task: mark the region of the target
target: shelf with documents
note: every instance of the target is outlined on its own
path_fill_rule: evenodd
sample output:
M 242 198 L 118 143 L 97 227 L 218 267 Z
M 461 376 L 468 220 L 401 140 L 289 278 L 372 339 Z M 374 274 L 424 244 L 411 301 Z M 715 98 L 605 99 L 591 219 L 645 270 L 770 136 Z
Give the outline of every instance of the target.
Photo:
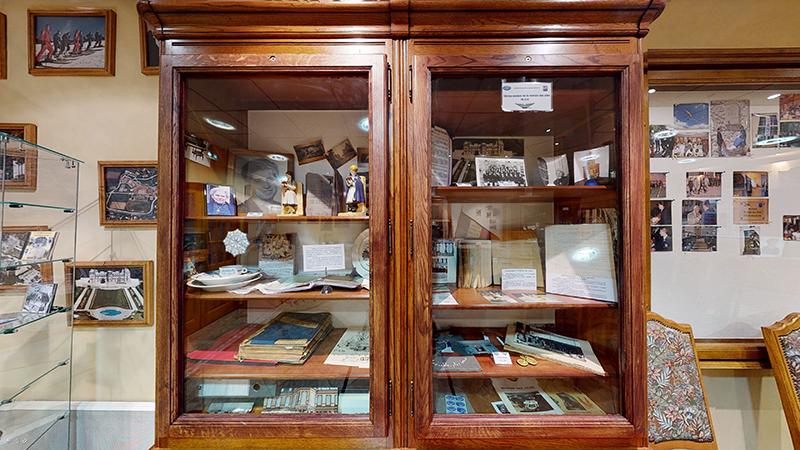
M 559 200 L 578 200 L 598 202 L 605 201 L 616 202 L 616 193 L 614 186 L 584 186 L 568 185 L 564 186 L 540 186 L 506 187 L 454 186 L 437 186 L 432 188 L 432 201 L 444 201 L 456 203 L 461 202 L 526 203 L 543 202 L 547 203 Z
M 510 291 L 505 294 L 519 296 L 515 303 L 500 302 L 496 303 L 491 302 L 488 298 L 481 294 L 482 291 L 502 292 L 500 286 L 494 285 L 489 287 L 480 289 L 460 288 L 453 290 L 452 295 L 457 304 L 433 304 L 432 309 L 437 310 L 463 310 L 474 309 L 478 310 L 489 309 L 507 310 L 524 309 L 559 309 L 582 308 L 592 309 L 597 308 L 601 309 L 618 307 L 615 303 L 564 295 L 548 294 L 539 292 L 535 293 L 516 291 Z M 528 301 L 520 298 L 528 298 Z
M 274 300 L 304 300 L 327 301 L 358 300 L 369 300 L 370 296 L 369 290 L 363 289 L 350 290 L 346 289 L 335 289 L 327 294 L 322 294 L 319 289 L 315 289 L 307 291 L 266 294 L 256 291 L 246 294 L 238 294 L 230 292 L 205 292 L 198 289 L 190 289 L 187 292 L 185 296 L 186 300 L 201 301 L 251 301 Z

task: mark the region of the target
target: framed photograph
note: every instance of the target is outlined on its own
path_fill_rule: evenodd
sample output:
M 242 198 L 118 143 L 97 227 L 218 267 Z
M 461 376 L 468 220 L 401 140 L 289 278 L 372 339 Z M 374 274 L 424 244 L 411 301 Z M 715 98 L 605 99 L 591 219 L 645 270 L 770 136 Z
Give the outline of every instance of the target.
M 709 156 L 709 133 L 706 131 L 685 131 L 681 130 L 676 132 L 674 139 L 674 144 L 672 156 L 678 158 L 700 158 Z
M 108 227 L 138 227 L 155 226 L 157 222 L 157 197 L 158 191 L 157 184 L 158 178 L 157 161 L 98 161 L 100 225 Z
M 45 264 L 35 264 L 19 266 L 13 269 L 0 271 L 0 290 L 21 290 L 32 284 L 39 283 L 48 283 L 53 280 L 52 263 Z M 0 240 L 0 259 L 4 266 L 10 266 L 20 262 L 31 233 L 35 231 L 49 231 L 48 226 L 3 226 L 2 240 Z
M 752 139 L 752 145 L 754 148 L 775 147 L 780 142 L 776 140 L 779 136 L 779 127 L 778 114 L 766 113 L 753 113 L 751 119 L 751 123 L 752 129 L 751 133 Z
M 14 145 L 7 152 L 2 176 L 7 190 L 16 191 L 35 191 L 37 187 L 38 161 L 37 157 L 39 153 L 34 149 L 30 149 L 13 151 Z M 28 123 L 0 123 L 0 132 L 2 132 L 29 142 L 36 144 L 37 140 L 37 129 L 36 125 Z
M 65 277 L 67 289 L 67 304 L 72 305 L 74 326 L 152 326 L 154 316 L 153 305 L 153 261 L 93 261 L 91 262 L 78 262 L 65 264 Z
M 692 198 L 717 198 L 721 197 L 722 172 L 687 172 L 686 177 L 686 196 Z
M 28 10 L 28 50 L 29 74 L 36 75 L 113 76 L 115 71 L 115 51 L 116 13 L 109 9 L 91 9 L 78 8 L 69 10 Z
M 242 149 L 231 149 L 228 153 L 228 162 L 227 173 L 228 185 L 232 186 L 235 198 L 239 201 L 238 208 L 239 213 L 260 213 L 268 215 L 276 215 L 281 213 L 281 183 L 287 173 L 294 174 L 294 156 L 290 154 L 284 154 Z
M 779 105 L 780 121 L 800 121 L 800 94 L 784 94 L 779 97 Z
M 784 122 L 780 122 L 779 135 L 780 147 L 800 147 L 800 121 L 786 121 Z
M 687 103 L 683 104 L 673 104 L 673 115 L 675 127 L 685 129 L 708 129 L 709 125 L 709 105 L 706 103 Z
M 654 173 L 650 172 L 650 198 L 653 199 L 665 198 L 667 190 L 667 173 Z
M 527 182 L 525 166 L 525 161 L 521 158 L 496 158 L 476 157 L 475 162 L 477 174 L 477 186 L 503 187 L 514 186 L 527 186 Z
M 650 158 L 668 158 L 672 157 L 673 149 L 675 145 L 675 137 L 677 133 L 672 127 L 665 125 L 649 125 L 649 138 Z
M 733 197 L 768 197 L 768 172 L 764 171 L 734 171 L 733 178 Z
M 717 211 L 718 199 L 711 199 L 707 200 L 682 200 L 682 225 L 717 225 Z
M 159 74 L 160 64 L 160 43 L 154 36 L 152 27 L 140 16 L 139 19 L 140 57 L 141 63 L 141 72 L 145 75 L 155 75 Z
M 206 208 L 206 214 L 209 216 L 237 216 L 237 207 L 232 187 L 223 185 L 205 184 Z
M 668 252 L 672 251 L 673 244 L 672 231 L 672 226 L 655 226 L 651 228 L 651 252 Z
M 58 285 L 54 283 L 35 283 L 28 286 L 23 306 L 23 311 L 38 314 L 47 314 L 52 310 Z
M 0 79 L 7 79 L 7 23 L 5 14 L 0 13 Z
M 685 252 L 717 252 L 717 241 L 718 227 L 714 226 L 684 226 L 682 230 L 682 250 Z
M 733 224 L 769 224 L 769 199 L 763 198 L 733 198 Z
M 711 128 L 711 157 L 741 157 L 750 155 L 750 147 L 747 135 L 749 129 L 750 109 L 750 100 L 720 100 L 710 102 Z
M 306 143 L 293 146 L 299 165 L 303 165 L 324 159 L 326 158 L 326 152 L 321 139 L 316 139 Z
M 357 157 L 357 153 L 350 140 L 346 138 L 341 142 L 332 147 L 326 154 L 326 158 L 334 169 L 337 169 L 345 164 L 349 161 Z
M 671 210 L 672 204 L 672 200 L 650 200 L 650 222 L 651 226 L 670 225 L 672 224 Z
M 800 215 L 783 215 L 783 237 L 785 241 L 800 241 Z

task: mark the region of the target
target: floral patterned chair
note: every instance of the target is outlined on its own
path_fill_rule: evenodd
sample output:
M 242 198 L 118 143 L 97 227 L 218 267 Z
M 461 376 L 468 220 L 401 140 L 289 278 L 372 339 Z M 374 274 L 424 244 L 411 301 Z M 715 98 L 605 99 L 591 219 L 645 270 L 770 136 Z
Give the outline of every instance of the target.
M 651 449 L 718 449 L 695 349 L 694 338 L 690 326 L 672 322 L 654 313 L 648 313 L 647 320 L 648 382 L 648 416 L 649 428 L 648 432 Z
M 795 449 L 800 449 L 800 313 L 791 313 L 783 320 L 767 327 L 762 327 L 762 331 L 787 421 Z

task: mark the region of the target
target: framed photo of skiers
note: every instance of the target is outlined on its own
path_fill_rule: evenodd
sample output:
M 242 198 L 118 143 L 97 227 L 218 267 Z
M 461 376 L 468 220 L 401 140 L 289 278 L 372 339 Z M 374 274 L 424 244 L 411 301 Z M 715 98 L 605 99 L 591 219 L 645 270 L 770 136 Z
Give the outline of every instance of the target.
M 100 225 L 107 227 L 155 227 L 157 223 L 157 184 L 158 178 L 157 161 L 98 161 L 99 195 L 99 203 Z
M 68 10 L 28 10 L 29 74 L 36 75 L 113 76 L 115 69 L 116 14 L 111 9 L 81 9 Z

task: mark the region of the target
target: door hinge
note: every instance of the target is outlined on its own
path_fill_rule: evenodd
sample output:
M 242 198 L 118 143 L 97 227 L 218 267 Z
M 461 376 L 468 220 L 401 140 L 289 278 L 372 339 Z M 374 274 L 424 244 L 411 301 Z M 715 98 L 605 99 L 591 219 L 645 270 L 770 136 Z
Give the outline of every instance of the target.
M 413 65 L 409 65 L 409 99 L 412 104 L 413 102 Z
M 392 73 L 391 64 L 387 63 L 387 98 L 389 103 L 393 102 L 392 101 Z
M 393 232 L 392 219 L 388 219 L 388 252 L 390 255 L 393 254 Z
M 392 403 L 393 405 L 392 386 L 392 381 L 390 378 L 388 381 L 388 416 L 392 416 L 393 412 Z
M 414 221 L 410 219 L 409 224 L 409 234 L 408 238 L 410 255 L 412 258 L 414 254 L 414 231 L 413 233 Z
M 414 382 L 412 379 L 410 382 L 410 397 L 411 401 L 410 410 L 410 416 L 413 417 L 414 415 L 415 396 L 414 395 Z

